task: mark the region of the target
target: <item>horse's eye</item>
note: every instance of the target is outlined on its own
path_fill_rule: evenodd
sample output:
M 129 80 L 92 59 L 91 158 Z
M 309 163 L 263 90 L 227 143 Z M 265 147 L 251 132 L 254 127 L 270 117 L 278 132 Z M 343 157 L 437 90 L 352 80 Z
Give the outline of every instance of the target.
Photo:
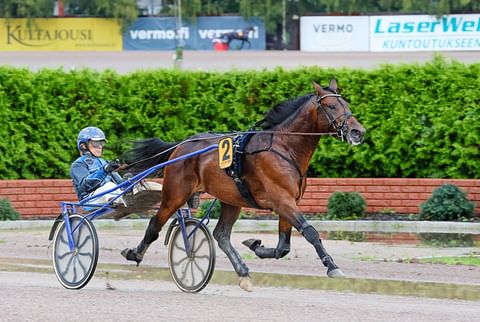
M 333 104 L 327 106 L 331 109 L 335 109 L 337 107 Z

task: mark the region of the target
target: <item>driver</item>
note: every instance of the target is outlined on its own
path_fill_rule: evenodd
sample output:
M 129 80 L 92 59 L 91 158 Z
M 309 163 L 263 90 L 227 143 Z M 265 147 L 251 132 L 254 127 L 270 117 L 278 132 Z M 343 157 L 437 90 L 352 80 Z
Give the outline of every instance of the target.
M 115 161 L 108 162 L 102 158 L 103 149 L 107 141 L 104 133 L 100 128 L 90 126 L 82 129 L 78 135 L 77 142 L 77 147 L 81 156 L 71 164 L 70 175 L 72 179 L 75 190 L 79 200 L 96 195 L 114 188 L 124 180 L 117 171 L 121 165 Z M 91 203 L 103 204 L 118 196 L 123 191 L 114 190 L 112 192 L 91 200 Z M 134 187 L 134 194 L 143 189 L 150 190 L 162 190 L 162 185 L 154 182 L 144 182 L 142 186 L 138 185 Z M 128 206 L 125 202 L 123 197 L 118 197 L 113 204 L 122 204 L 126 207 Z

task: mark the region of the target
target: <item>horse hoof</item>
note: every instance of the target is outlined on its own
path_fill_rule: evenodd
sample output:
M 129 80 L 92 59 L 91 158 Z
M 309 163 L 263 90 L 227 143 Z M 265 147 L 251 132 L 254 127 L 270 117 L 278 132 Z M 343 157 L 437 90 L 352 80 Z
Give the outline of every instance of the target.
M 243 244 L 249 248 L 253 251 L 255 251 L 255 249 L 261 245 L 261 240 L 255 239 L 247 239 L 249 240 L 245 240 L 241 243 Z
M 142 260 L 143 259 L 138 259 L 134 250 L 127 248 L 121 251 L 121 255 L 126 259 L 130 261 L 135 261 L 136 263 L 137 268 Z
M 338 268 L 331 270 L 327 272 L 327 276 L 331 278 L 344 278 L 345 276 L 345 274 Z
M 251 278 L 248 276 L 244 276 L 246 277 L 240 277 L 239 280 L 239 286 L 244 290 L 248 292 L 252 292 L 253 290 L 253 284 Z

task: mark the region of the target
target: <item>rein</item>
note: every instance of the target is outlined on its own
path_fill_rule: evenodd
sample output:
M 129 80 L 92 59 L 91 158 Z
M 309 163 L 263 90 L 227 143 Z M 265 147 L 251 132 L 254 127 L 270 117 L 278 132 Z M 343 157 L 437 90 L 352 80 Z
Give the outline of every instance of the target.
M 314 133 L 291 132 L 264 130 L 266 131 L 258 130 L 251 130 L 247 131 L 221 132 L 206 132 L 212 134 L 216 134 L 220 138 L 222 138 L 234 135 L 251 134 L 257 134 L 261 133 L 266 134 L 292 135 L 305 136 L 317 136 L 338 135 L 338 132 Z M 186 143 L 193 142 L 203 141 L 213 139 L 210 137 L 208 138 L 188 138 L 169 148 L 163 151 L 144 159 L 133 162 L 129 164 L 125 164 L 123 168 L 126 170 L 132 166 L 139 163 L 155 158 L 172 150 Z
M 262 130 L 234 131 L 235 132 L 206 132 L 210 134 L 216 134 L 221 138 L 234 135 L 253 134 L 265 134 L 284 135 L 307 136 L 338 136 L 343 142 L 347 128 L 347 122 L 349 118 L 353 116 L 348 107 L 344 105 L 342 101 L 338 100 L 343 107 L 344 107 L 345 113 L 335 118 L 330 115 L 321 103 L 322 100 L 327 97 L 336 97 L 337 99 L 341 97 L 341 95 L 334 93 L 331 93 L 320 96 L 314 96 L 317 108 L 321 107 L 330 125 L 337 132 L 313 133 L 296 132 L 284 131 Z M 211 138 L 188 138 L 169 148 L 161 152 L 147 158 L 125 165 L 124 169 L 127 169 L 136 164 L 155 158 L 172 150 L 185 143 L 202 141 L 212 139 Z M 337 124 L 337 119 L 343 115 L 343 119 L 340 125 Z

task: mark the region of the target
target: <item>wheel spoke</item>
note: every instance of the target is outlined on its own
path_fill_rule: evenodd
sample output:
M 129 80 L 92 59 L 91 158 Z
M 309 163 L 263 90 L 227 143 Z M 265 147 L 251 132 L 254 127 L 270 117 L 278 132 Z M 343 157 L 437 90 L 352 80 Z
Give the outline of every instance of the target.
M 179 250 L 180 251 L 185 252 L 185 249 L 183 245 L 179 245 L 179 242 L 176 241 L 173 246 L 174 246 L 174 248 Z
M 192 281 L 191 286 L 194 286 L 195 284 L 195 276 L 193 267 L 195 263 L 196 262 L 192 261 L 188 264 L 190 264 L 190 268 Z
M 60 272 L 62 276 L 65 276 L 70 267 L 71 264 L 74 258 L 73 255 L 68 261 L 65 267 L 65 270 L 62 272 Z
M 58 260 L 59 259 L 63 259 L 64 257 L 73 253 L 72 251 L 69 251 L 61 255 L 57 255 Z
M 72 282 L 76 282 L 77 280 L 77 265 L 75 265 L 73 266 L 73 270 L 74 276 Z M 76 259 L 75 257 L 75 261 L 79 261 Z
M 64 235 L 64 234 L 60 234 L 59 237 L 60 235 L 60 241 L 64 243 L 64 244 L 68 244 L 68 240 L 65 240 Z M 67 235 L 67 231 L 65 230 L 65 235 Z
M 93 254 L 91 253 L 81 252 L 76 253 L 80 256 L 86 256 L 90 258 L 91 259 L 93 259 Z
M 185 265 L 185 269 L 182 271 L 180 272 L 182 273 L 180 277 L 180 278 L 183 282 L 185 279 L 185 277 L 187 273 L 187 269 L 188 263 Z
M 193 263 L 202 274 L 204 277 L 206 274 L 206 270 L 203 270 L 200 266 L 195 260 Z
M 203 239 L 198 243 L 196 248 L 191 248 L 194 249 L 194 252 L 198 251 L 202 246 L 204 244 L 207 242 L 207 239 Z
M 171 263 L 175 265 L 179 265 L 181 264 L 187 260 L 188 260 L 188 257 L 185 257 L 177 261 L 173 262 Z
M 82 248 L 86 243 L 92 239 L 91 235 L 88 235 L 82 243 L 77 246 L 78 248 Z M 77 240 L 80 241 L 80 239 Z
M 195 259 L 205 259 L 209 260 L 211 256 L 209 255 L 203 255 L 201 256 L 195 256 Z
M 85 276 L 87 271 L 87 267 L 84 266 L 82 262 L 83 261 L 80 261 L 77 257 L 77 261 L 80 267 L 83 271 L 84 276 Z

